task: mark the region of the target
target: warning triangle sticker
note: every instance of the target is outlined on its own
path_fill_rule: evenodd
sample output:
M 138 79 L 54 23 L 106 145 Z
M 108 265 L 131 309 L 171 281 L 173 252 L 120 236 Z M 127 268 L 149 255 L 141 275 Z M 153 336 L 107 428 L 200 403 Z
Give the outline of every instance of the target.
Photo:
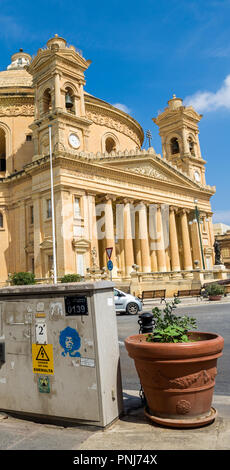
M 36 358 L 36 360 L 49 361 L 49 358 L 46 352 L 44 347 L 42 345 L 41 348 L 40 348 Z

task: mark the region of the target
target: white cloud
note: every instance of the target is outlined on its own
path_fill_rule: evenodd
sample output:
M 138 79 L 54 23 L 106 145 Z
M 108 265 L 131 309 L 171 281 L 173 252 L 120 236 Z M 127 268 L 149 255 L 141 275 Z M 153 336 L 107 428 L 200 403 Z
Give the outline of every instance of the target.
M 230 225 L 230 210 L 225 210 L 221 211 L 215 211 L 213 215 L 213 223 L 222 223 L 228 225 Z
M 228 75 L 219 89 L 215 92 L 203 91 L 199 91 L 192 95 L 185 98 L 184 103 L 187 106 L 192 105 L 196 111 L 201 112 L 206 111 L 206 112 L 210 111 L 214 111 L 220 108 L 230 109 L 230 75 Z
M 132 113 L 131 112 L 131 110 L 124 104 L 120 103 L 117 103 L 113 104 L 113 106 L 123 111 L 128 114 Z

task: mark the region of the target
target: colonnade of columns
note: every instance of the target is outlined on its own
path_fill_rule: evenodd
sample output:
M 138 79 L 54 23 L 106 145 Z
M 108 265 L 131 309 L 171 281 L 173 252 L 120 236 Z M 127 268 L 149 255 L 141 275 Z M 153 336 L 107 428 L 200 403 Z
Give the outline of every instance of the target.
M 122 200 L 109 195 L 99 201 L 104 204 L 104 233 L 98 235 L 98 240 L 94 240 L 94 246 L 96 241 L 99 257 L 99 263 L 101 268 L 106 266 L 107 261 L 106 248 L 112 247 L 112 259 L 114 268 L 113 273 L 114 276 L 129 276 L 134 264 L 138 265 L 141 272 L 161 272 L 172 271 L 177 272 L 181 270 L 190 270 L 194 269 L 194 261 L 198 260 L 202 268 L 201 257 L 201 251 L 197 223 L 190 227 L 189 221 L 192 211 L 182 208 L 172 206 L 168 207 L 158 204 L 157 205 L 125 199 Z M 96 199 L 94 201 L 96 205 Z
M 180 270 L 190 271 L 196 267 L 196 259 L 202 269 L 202 258 L 198 227 L 197 223 L 189 224 L 194 218 L 194 209 L 189 209 L 161 204 L 155 204 L 109 195 L 99 195 L 88 192 L 84 195 L 79 196 L 81 211 L 79 222 L 74 219 L 74 224 L 80 224 L 74 236 L 72 229 L 73 225 L 73 195 L 65 190 L 56 196 L 56 230 L 58 275 L 76 271 L 79 258 L 83 259 L 84 273 L 89 268 L 96 267 L 101 269 L 106 267 L 108 259 L 106 249 L 112 247 L 113 277 L 129 277 L 134 265 L 138 265 L 140 272 L 151 273 L 175 272 L 175 277 Z M 36 277 L 42 277 L 46 274 L 44 266 L 44 259 L 52 253 L 50 234 L 50 226 L 51 222 L 45 219 L 46 200 L 34 195 L 33 200 L 34 224 L 34 261 Z M 207 221 L 204 216 L 204 242 L 207 258 L 212 256 L 213 236 L 211 220 Z

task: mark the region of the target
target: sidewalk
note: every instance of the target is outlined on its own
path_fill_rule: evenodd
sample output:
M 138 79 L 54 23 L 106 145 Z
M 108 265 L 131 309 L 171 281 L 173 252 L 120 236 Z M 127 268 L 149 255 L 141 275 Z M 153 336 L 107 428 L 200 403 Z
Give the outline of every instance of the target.
M 145 417 L 138 391 L 124 391 L 124 398 L 125 414 L 108 428 L 104 430 L 98 430 L 89 426 L 64 427 L 60 426 L 41 424 L 12 417 L 0 419 L 0 450 L 99 450 L 196 450 L 230 450 L 230 396 L 214 395 L 213 405 L 218 411 L 218 416 L 212 424 L 201 428 L 193 429 L 172 429 L 160 427 L 152 423 Z
M 100 431 L 90 437 L 83 443 L 79 449 L 84 450 L 147 450 L 151 449 L 158 450 L 230 450 L 230 396 L 214 396 L 213 406 L 218 410 L 218 416 L 213 424 L 201 428 L 193 429 L 172 429 L 160 427 L 152 423 L 145 417 L 143 408 L 139 406 L 138 392 L 128 391 L 124 394 L 124 400 L 127 401 L 126 405 L 126 416 L 115 423 L 108 429 L 104 431 Z

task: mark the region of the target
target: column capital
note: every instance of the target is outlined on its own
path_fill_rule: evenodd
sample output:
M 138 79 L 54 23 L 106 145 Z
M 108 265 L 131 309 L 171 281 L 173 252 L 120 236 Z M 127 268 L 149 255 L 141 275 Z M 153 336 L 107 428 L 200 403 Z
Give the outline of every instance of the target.
M 179 210 L 179 207 L 177 206 L 170 205 L 169 208 L 170 212 L 176 212 L 176 214 Z
M 117 196 L 112 194 L 106 194 L 104 198 L 105 198 L 106 201 L 112 200 L 112 201 L 116 200 Z
M 190 209 L 184 208 L 179 208 L 178 210 L 180 215 L 187 214 L 188 214 L 192 211 Z
M 96 197 L 97 195 L 97 193 L 96 193 L 92 191 L 92 192 L 87 190 L 85 195 L 87 196 L 91 196 Z
M 123 200 L 125 204 L 133 204 L 134 203 L 134 199 L 132 198 L 124 198 Z

